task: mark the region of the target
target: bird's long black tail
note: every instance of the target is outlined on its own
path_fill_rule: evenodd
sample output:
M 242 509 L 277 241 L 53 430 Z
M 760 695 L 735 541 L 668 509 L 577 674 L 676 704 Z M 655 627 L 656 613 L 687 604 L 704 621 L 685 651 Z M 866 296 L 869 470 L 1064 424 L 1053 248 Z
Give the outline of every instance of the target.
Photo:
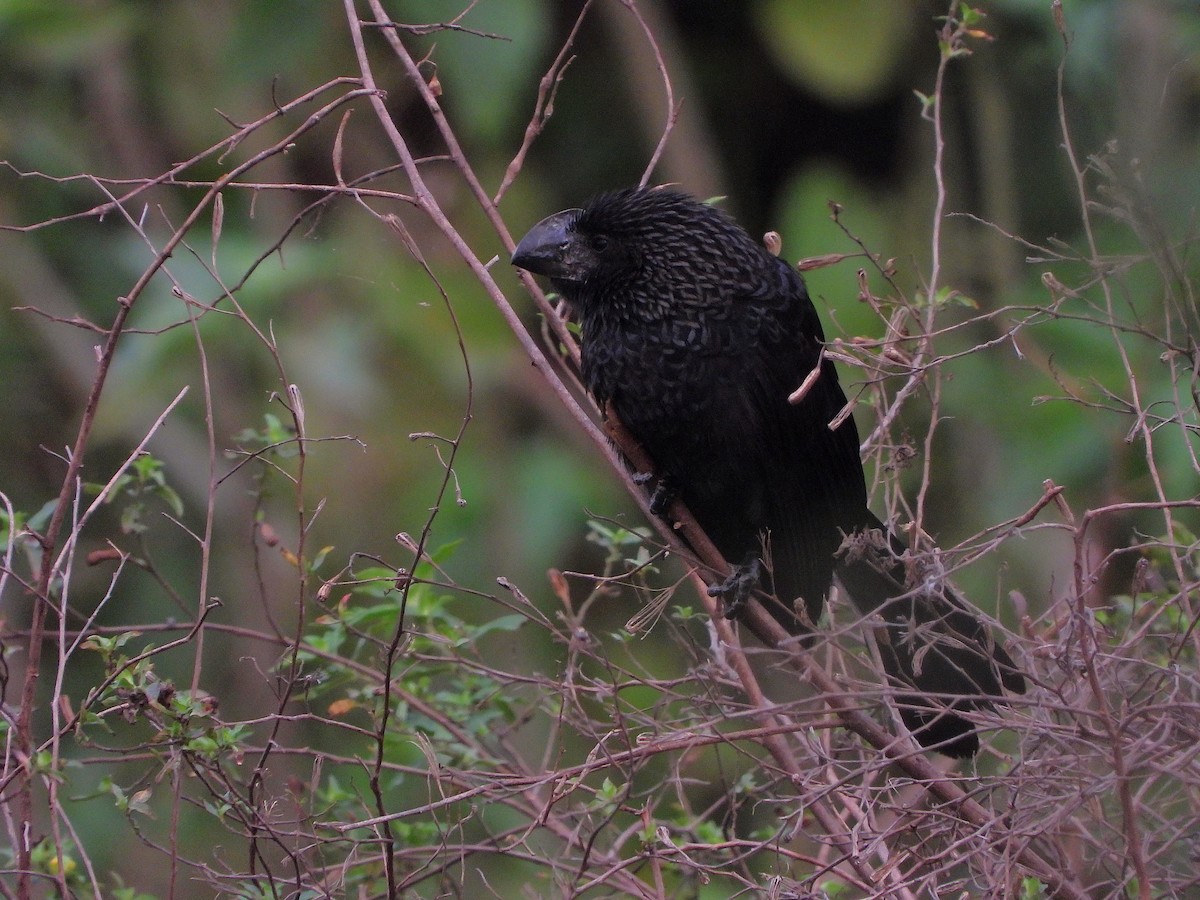
M 1004 698 L 1005 692 L 1024 693 L 1025 680 L 1004 648 L 997 642 L 990 630 L 941 579 L 931 579 L 928 584 L 908 585 L 903 562 L 898 558 L 907 548 L 876 519 L 876 524 L 849 537 L 838 554 L 836 577 L 862 614 L 878 614 L 884 623 L 884 637 L 879 643 L 888 679 L 900 690 L 896 698 L 903 721 L 921 744 L 953 757 L 969 757 L 978 752 L 980 742 L 973 724 L 955 712 L 989 707 Z

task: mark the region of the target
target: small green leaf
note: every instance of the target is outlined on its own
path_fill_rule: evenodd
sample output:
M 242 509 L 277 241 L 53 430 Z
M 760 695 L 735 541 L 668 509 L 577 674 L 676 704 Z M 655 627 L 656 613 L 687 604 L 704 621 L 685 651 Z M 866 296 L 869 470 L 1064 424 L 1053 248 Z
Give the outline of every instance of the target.
M 510 614 L 490 620 L 477 627 L 473 632 L 473 638 L 477 639 L 493 631 L 510 632 L 515 631 L 528 622 L 526 617 L 520 614 Z

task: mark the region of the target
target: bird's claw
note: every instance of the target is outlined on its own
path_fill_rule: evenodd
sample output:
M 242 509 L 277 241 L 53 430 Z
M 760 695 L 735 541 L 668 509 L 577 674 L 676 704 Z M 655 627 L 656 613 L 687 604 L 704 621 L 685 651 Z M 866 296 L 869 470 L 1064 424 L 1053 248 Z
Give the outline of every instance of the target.
M 650 512 L 657 517 L 665 517 L 671 505 L 677 497 L 677 492 L 670 478 L 665 475 L 660 475 L 656 485 L 650 496 L 649 503 Z
M 727 579 L 720 584 L 709 586 L 708 591 L 709 596 L 721 599 L 723 606 L 723 614 L 726 619 L 733 619 L 741 612 L 754 589 L 760 585 L 762 573 L 762 562 L 757 558 L 753 558 L 748 561 L 735 567 Z

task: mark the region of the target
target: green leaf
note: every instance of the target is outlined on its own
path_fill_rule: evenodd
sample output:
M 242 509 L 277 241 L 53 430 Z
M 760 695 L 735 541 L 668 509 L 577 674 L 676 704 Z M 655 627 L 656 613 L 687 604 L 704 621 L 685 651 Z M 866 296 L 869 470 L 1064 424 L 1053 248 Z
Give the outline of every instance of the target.
M 919 17 L 913 15 L 913 2 L 880 2 L 876 0 L 844 0 L 836 4 L 824 0 L 768 0 L 755 6 L 757 26 L 764 41 L 784 71 L 801 86 L 831 102 L 846 105 L 868 104 L 892 88 L 894 74 L 911 50 Z
M 499 617 L 484 623 L 473 630 L 472 640 L 477 639 L 493 631 L 512 632 L 517 630 L 528 621 L 526 617 L 520 614 L 512 614 Z

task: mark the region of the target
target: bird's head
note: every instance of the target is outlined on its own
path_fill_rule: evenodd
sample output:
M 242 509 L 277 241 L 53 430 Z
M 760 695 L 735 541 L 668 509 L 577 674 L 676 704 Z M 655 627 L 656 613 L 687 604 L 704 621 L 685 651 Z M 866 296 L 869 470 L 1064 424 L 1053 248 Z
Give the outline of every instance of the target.
M 766 252 L 720 210 L 675 190 L 633 188 L 600 195 L 581 208 L 564 210 L 538 222 L 520 241 L 512 257 L 513 266 L 547 277 L 572 305 L 584 313 L 595 306 L 609 306 L 614 298 L 636 296 L 641 304 L 653 304 L 669 297 L 682 308 L 693 293 L 715 302 L 725 295 L 719 279 L 740 276 L 742 266 L 752 270 Z
M 512 264 L 527 271 L 548 277 L 562 294 L 573 303 L 586 302 L 584 296 L 622 284 L 640 271 L 644 246 L 630 230 L 630 220 L 626 217 L 608 214 L 593 201 L 586 208 L 565 210 L 550 216 L 535 225 L 520 241 L 512 257 Z
M 558 284 L 573 284 L 585 282 L 595 269 L 605 248 L 605 239 L 594 242 L 578 232 L 576 226 L 582 209 L 573 208 L 556 213 L 538 222 L 519 242 L 512 257 L 512 265 L 530 272 L 548 277 Z
M 512 265 L 549 278 L 569 299 L 580 300 L 581 294 L 608 289 L 633 279 L 691 247 L 687 237 L 708 214 L 708 210 L 688 195 L 666 190 L 633 188 L 600 195 L 581 208 L 564 210 L 540 221 L 521 239 L 512 257 Z

